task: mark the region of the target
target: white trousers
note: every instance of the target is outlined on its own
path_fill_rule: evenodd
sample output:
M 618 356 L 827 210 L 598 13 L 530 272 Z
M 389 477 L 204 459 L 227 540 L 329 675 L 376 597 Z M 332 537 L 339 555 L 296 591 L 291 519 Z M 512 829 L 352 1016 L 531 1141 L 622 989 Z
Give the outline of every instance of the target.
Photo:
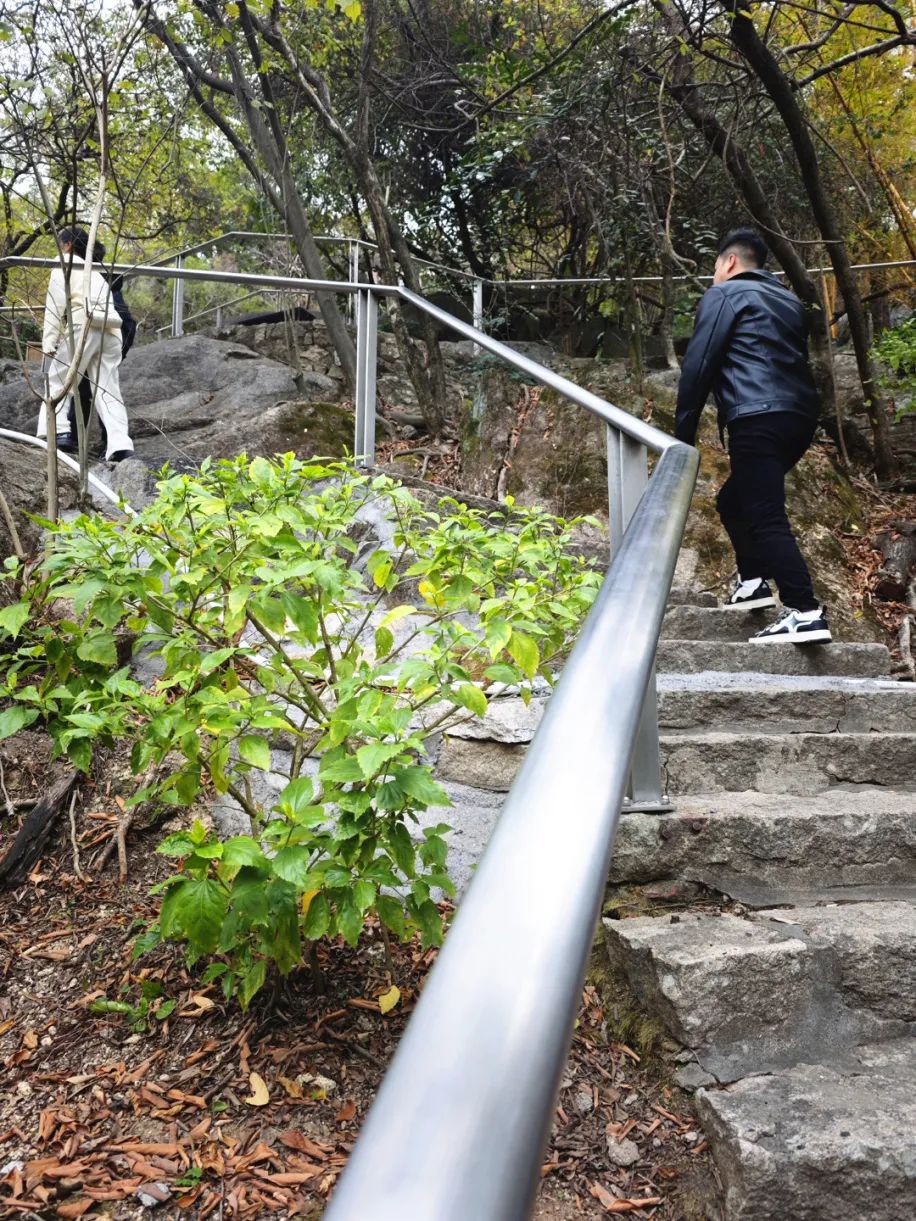
M 119 451 L 134 451 L 129 432 L 127 415 L 120 389 L 119 374 L 122 347 L 120 330 L 90 328 L 70 393 L 78 396 L 78 382 L 83 375 L 87 376 L 92 387 L 94 404 L 107 435 L 106 458 Z M 56 432 L 69 432 L 68 414 L 69 394 L 63 394 L 71 358 L 69 339 L 64 339 L 50 363 L 48 374 L 48 398 L 61 398 L 56 407 Z M 47 434 L 46 406 L 42 404 L 37 427 L 37 435 L 44 438 Z

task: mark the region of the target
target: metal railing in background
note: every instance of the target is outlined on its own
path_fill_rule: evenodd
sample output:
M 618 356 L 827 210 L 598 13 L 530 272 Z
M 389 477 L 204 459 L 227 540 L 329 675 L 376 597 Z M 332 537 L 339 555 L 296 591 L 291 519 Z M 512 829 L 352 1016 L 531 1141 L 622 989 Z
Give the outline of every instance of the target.
M 401 287 L 149 267 L 115 267 L 116 272 L 357 295 L 356 453 L 363 465 L 373 464 L 378 306 L 381 298 L 397 297 L 580 405 L 605 423 L 608 439 L 609 520 L 613 555 L 610 571 L 580 633 L 472 882 L 385 1078 L 325 1216 L 330 1221 L 518 1221 L 529 1215 L 609 867 L 618 820 L 628 794 L 649 794 L 631 808 L 663 807 L 654 706 L 654 656 L 698 466 L 697 452 Z M 55 266 L 53 260 L 9 259 L 7 265 Z M 659 454 L 651 479 L 647 477 L 648 450 Z
M 418 257 L 414 261 L 420 268 L 429 269 L 469 282 L 471 290 L 471 313 L 473 326 L 479 331 L 485 330 L 484 285 L 505 291 L 525 289 L 531 291 L 547 288 L 612 287 L 628 283 L 640 285 L 661 285 L 666 278 L 660 275 L 635 276 L 629 282 L 623 277 L 552 277 L 503 279 L 484 277 L 469 271 Z M 253 231 L 228 231 L 208 241 L 183 249 L 155 262 L 156 267 L 172 263 L 181 268 L 185 259 L 232 242 L 257 241 L 291 241 L 289 234 L 265 233 Z M 378 251 L 377 244 L 363 239 L 325 235 L 315 237 L 317 245 L 338 245 L 347 247 L 347 263 L 350 283 L 360 281 L 360 250 Z M 184 316 L 184 280 L 174 281 L 171 327 L 159 328 L 156 333 L 169 329 L 172 336 L 184 335 L 184 323 L 226 307 L 214 305 L 189 317 Z M 916 266 L 912 260 L 854 264 L 852 271 L 892 270 Z M 673 282 L 711 283 L 712 275 L 678 275 L 670 277 Z M 810 268 L 810 274 L 819 276 L 822 281 L 833 274 L 833 267 Z M 777 268 L 773 274 L 783 278 L 786 273 Z
M 186 259 L 232 243 L 264 241 L 281 241 L 289 244 L 292 240 L 290 234 L 250 231 L 227 231 L 209 240 L 182 249 L 155 261 L 151 266 L 167 266 L 173 264 L 178 271 L 184 267 Z M 188 317 L 184 312 L 184 278 L 176 278 L 173 285 L 171 326 L 158 328 L 156 334 L 169 330 L 173 338 L 183 336 L 185 323 L 218 311 L 256 294 L 249 294 L 234 301 L 208 307 Z M 330 235 L 319 235 L 314 238 L 317 245 L 337 245 L 346 247 L 349 282 L 354 283 L 360 280 L 360 250 L 378 251 L 378 245 L 363 239 Z M 475 326 L 481 329 L 483 322 L 483 281 L 471 273 L 418 257 L 415 261 L 419 267 L 437 270 L 472 282 L 472 312 Z

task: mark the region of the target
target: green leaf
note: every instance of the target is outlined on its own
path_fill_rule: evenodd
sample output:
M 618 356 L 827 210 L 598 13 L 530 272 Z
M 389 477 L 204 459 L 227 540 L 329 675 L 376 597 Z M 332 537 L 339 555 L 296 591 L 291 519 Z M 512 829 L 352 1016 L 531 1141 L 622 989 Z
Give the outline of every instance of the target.
M 241 976 L 238 987 L 238 994 L 243 1010 L 247 1009 L 252 999 L 263 986 L 266 978 L 266 959 L 260 958 L 255 960 Z
M 364 916 L 357 906 L 353 893 L 345 892 L 337 907 L 338 927 L 345 940 L 354 948 L 357 944 L 364 925 Z
M 492 619 L 487 625 L 486 632 L 486 645 L 493 659 L 509 644 L 512 633 L 511 626 L 503 619 Z
M 270 862 L 272 872 L 277 876 L 291 883 L 301 889 L 306 889 L 309 880 L 311 852 L 309 848 L 296 845 L 291 845 L 280 849 Z
M 18 602 L 10 605 L 0 610 L 0 629 L 10 634 L 15 640 L 24 623 L 28 620 L 31 608 L 28 602 Z
M 409 604 L 401 604 L 390 610 L 385 616 L 381 623 L 380 627 L 388 628 L 391 624 L 416 613 L 416 607 Z
M 332 762 L 324 762 L 329 758 L 325 754 L 322 758 L 319 771 L 322 778 L 330 782 L 341 783 L 360 780 L 364 774 L 359 762 L 355 756 L 345 755 Z
M 394 644 L 394 637 L 392 632 L 386 627 L 379 627 L 375 633 L 375 650 L 377 658 L 385 658 L 391 651 Z
M 408 831 L 404 825 L 399 823 L 392 829 L 389 839 L 389 846 L 391 854 L 397 865 L 404 875 L 410 878 L 415 875 L 416 857 L 414 844 Z
M 311 805 L 314 794 L 314 785 L 311 777 L 298 777 L 290 782 L 280 793 L 274 808 L 293 818 Z
M 421 932 L 421 938 L 424 948 L 441 945 L 443 937 L 442 919 L 438 909 L 431 900 L 426 900 L 421 903 L 415 905 L 414 915 Z
M 274 468 L 270 461 L 263 457 L 259 456 L 254 459 L 249 466 L 248 471 L 249 478 L 255 483 L 263 487 L 269 486 L 274 476 Z
M 488 667 L 484 675 L 488 680 L 509 685 L 514 685 L 519 682 L 520 674 L 511 666 L 504 663 L 500 663 Z
M 302 935 L 310 940 L 317 940 L 326 934 L 330 926 L 330 908 L 325 894 L 321 893 L 313 897 L 309 905 L 307 913 L 302 926 Z
M 162 855 L 176 857 L 185 857 L 191 855 L 196 849 L 197 845 L 188 832 L 182 831 L 170 835 L 157 846 L 156 852 Z
M 404 911 L 400 902 L 391 896 L 379 895 L 376 901 L 376 909 L 383 924 L 392 931 L 403 941 L 408 937 Z
M 251 836 L 241 835 L 229 839 L 223 843 L 222 868 L 224 873 L 235 871 L 244 866 L 263 867 L 267 864 L 267 859 L 258 843 Z
M 364 879 L 358 879 L 353 887 L 353 895 L 355 903 L 360 913 L 364 913 L 370 909 L 374 903 L 376 895 L 376 888 L 373 883 Z
M 460 704 L 478 716 L 482 717 L 486 715 L 488 708 L 488 700 L 483 691 L 473 683 L 461 683 L 457 688 L 455 693 Z
M 265 738 L 258 735 L 246 734 L 239 739 L 238 748 L 240 757 L 247 762 L 264 771 L 269 771 L 271 767 L 271 754 L 269 745 Z
M 536 674 L 540 659 L 539 649 L 533 638 L 523 633 L 513 630 L 508 646 L 508 651 L 528 678 L 533 678 Z
M 0 714 L 0 741 L 10 737 L 37 720 L 39 715 L 39 709 L 16 704 Z
M 117 662 L 116 644 L 113 635 L 106 633 L 87 637 L 77 646 L 77 655 L 81 660 L 105 666 L 114 667 Z
M 299 631 L 312 643 L 318 639 L 319 625 L 318 605 L 312 600 L 299 596 L 287 591 L 281 595 L 281 603 L 289 619 L 295 627 Z
M 177 1005 L 176 1000 L 167 1000 L 158 1006 L 154 1012 L 155 1020 L 162 1021 L 167 1019 L 174 1011 Z
M 220 666 L 231 657 L 236 654 L 237 650 L 234 646 L 208 652 L 204 655 L 200 665 L 200 674 L 205 675 L 209 674 Z
M 399 743 L 372 742 L 360 747 L 356 752 L 356 758 L 363 778 L 368 779 L 375 775 L 391 759 L 402 753 L 403 745 Z
M 262 624 L 273 634 L 277 636 L 283 636 L 286 625 L 286 612 L 280 599 L 267 595 L 263 595 L 254 601 L 253 606 L 254 613 Z
M 191 948 L 208 954 L 216 949 L 220 929 L 228 904 L 228 894 L 220 884 L 208 878 L 187 879 L 169 890 L 162 906 L 160 922 L 163 936 L 173 938 L 177 936 L 186 938 Z
M 426 806 L 450 806 L 452 803 L 446 791 L 433 779 L 429 768 L 422 765 L 413 765 L 397 771 L 397 780 L 402 790 L 416 802 Z
M 77 769 L 88 775 L 92 760 L 92 744 L 90 738 L 80 738 L 72 741 L 67 748 L 67 756 Z

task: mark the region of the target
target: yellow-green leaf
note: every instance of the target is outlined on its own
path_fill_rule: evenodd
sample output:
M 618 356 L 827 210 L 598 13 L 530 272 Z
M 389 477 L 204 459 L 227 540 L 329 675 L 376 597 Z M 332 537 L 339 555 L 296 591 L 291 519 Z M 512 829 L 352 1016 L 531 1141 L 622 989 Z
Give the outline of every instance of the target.
M 378 999 L 380 1011 L 383 1015 L 386 1014 L 396 1007 L 401 998 L 401 993 L 397 986 L 393 986 L 380 995 Z

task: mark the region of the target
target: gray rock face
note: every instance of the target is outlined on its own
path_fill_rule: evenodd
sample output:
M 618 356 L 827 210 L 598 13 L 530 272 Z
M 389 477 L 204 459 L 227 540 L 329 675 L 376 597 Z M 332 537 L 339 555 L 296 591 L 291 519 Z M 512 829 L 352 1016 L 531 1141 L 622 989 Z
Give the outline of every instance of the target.
M 500 792 L 507 792 L 521 763 L 524 751 L 521 747 L 493 741 L 480 741 L 448 735 L 443 742 L 436 771 L 438 778 L 467 786 Z
M 321 400 L 328 409 L 322 414 L 334 423 L 341 409 L 333 405 L 343 389 L 339 382 L 315 371 L 305 371 L 298 380 L 290 366 L 257 354 L 246 346 L 197 334 L 177 339 L 165 339 L 135 347 L 121 368 L 121 384 L 137 455 L 156 462 L 179 458 L 198 459 L 208 455 L 224 456 L 246 451 L 269 453 L 301 446 L 311 453 L 342 455 L 344 444 L 352 444 L 352 413 L 345 412 L 348 423 L 341 440 L 333 430 L 327 437 L 326 421 L 311 421 L 311 431 L 319 426 L 319 438 L 308 437 L 310 421 L 302 419 L 302 400 Z M 39 408 L 35 397 L 22 377 L 0 386 L 0 419 L 6 427 L 33 433 Z
M 682 916 L 676 924 L 665 918 L 639 918 L 603 921 L 611 964 L 623 974 L 632 991 L 663 1021 L 667 1031 L 686 1046 L 696 1048 L 733 1043 L 750 1029 L 778 1025 L 793 1017 L 807 992 L 803 959 L 807 952 L 805 943 L 781 928 L 758 925 L 733 916 Z
M 845 1066 L 806 1064 L 765 1077 L 751 1077 L 721 1090 L 699 1090 L 695 1101 L 724 1185 L 726 1221 L 823 1221 L 844 1218 L 850 1221 L 910 1221 L 916 1213 L 916 1144 L 911 1137 L 916 1119 L 916 1040 L 907 1039 L 860 1048 Z
M 697 641 L 747 642 L 749 636 L 763 627 L 775 617 L 773 612 L 744 612 L 715 607 L 701 607 L 694 605 L 676 605 L 669 608 L 663 627 L 663 638 Z

